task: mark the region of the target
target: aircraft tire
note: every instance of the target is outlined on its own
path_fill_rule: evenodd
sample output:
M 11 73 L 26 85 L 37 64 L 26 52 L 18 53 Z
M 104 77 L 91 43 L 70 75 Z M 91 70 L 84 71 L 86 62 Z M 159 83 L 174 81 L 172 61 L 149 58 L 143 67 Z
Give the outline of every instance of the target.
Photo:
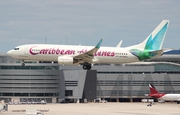
M 87 70 L 90 70 L 91 69 L 91 65 L 87 65 Z
M 83 65 L 83 69 L 86 70 L 90 70 L 91 69 L 91 65 Z
M 86 70 L 87 70 L 87 65 L 83 65 L 83 69 Z
M 22 64 L 21 62 L 21 66 L 25 66 L 25 65 L 24 61 Z

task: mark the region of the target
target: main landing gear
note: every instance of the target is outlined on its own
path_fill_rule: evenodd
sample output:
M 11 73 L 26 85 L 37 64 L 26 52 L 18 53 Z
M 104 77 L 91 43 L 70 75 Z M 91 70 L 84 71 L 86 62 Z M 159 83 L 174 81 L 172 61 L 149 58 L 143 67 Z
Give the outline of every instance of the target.
M 91 68 L 91 64 L 87 63 L 84 63 L 83 65 L 83 69 L 86 70 L 90 70 Z

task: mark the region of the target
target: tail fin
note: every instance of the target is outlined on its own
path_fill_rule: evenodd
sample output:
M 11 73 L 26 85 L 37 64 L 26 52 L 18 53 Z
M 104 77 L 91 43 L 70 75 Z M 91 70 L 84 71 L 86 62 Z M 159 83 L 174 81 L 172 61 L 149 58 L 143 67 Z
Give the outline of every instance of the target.
M 162 47 L 166 33 L 168 28 L 169 22 L 169 20 L 163 20 L 150 35 L 141 43 L 140 44 L 128 47 L 128 48 L 133 49 L 148 50 L 154 51 L 155 50 L 160 50 Z
M 156 89 L 152 84 L 149 84 L 150 92 L 151 93 L 147 95 L 154 98 L 158 98 L 158 99 L 163 97 L 165 94 L 163 93 L 159 93 Z
M 152 84 L 149 84 L 150 92 L 150 94 L 155 94 L 159 93 L 156 89 Z

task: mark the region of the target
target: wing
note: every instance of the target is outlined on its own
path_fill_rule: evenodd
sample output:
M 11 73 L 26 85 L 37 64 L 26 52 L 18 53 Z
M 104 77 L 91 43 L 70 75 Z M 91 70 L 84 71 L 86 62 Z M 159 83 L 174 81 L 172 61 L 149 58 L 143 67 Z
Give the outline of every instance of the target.
M 101 45 L 103 39 L 101 39 L 95 47 L 87 52 L 84 53 L 73 57 L 73 61 L 74 65 L 76 63 L 82 63 L 87 62 L 88 63 L 92 63 L 94 58 L 94 53 L 97 52 Z

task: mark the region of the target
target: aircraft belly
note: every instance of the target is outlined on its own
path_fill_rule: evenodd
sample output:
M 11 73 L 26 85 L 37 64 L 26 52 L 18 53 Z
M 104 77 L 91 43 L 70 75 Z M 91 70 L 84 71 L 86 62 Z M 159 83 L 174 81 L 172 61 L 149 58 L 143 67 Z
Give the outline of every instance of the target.
M 166 94 L 166 95 L 161 98 L 161 99 L 171 101 L 175 100 L 179 100 L 179 96 L 177 96 L 173 94 L 174 95 L 170 94 Z
M 139 61 L 139 60 L 135 58 L 121 57 L 96 57 L 99 61 L 99 63 L 104 63 L 115 64 L 119 64 L 126 63 L 135 62 Z

